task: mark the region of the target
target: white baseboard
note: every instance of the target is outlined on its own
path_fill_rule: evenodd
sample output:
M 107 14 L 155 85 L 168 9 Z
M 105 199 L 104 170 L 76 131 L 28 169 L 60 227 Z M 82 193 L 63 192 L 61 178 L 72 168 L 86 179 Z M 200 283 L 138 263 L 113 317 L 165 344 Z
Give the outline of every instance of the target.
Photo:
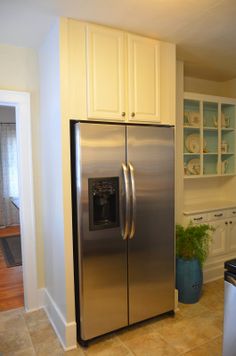
M 28 314 L 28 312 L 33 312 L 40 309 L 44 307 L 45 303 L 44 298 L 45 293 L 45 289 L 43 288 L 39 289 L 38 288 L 35 292 L 35 296 L 34 301 L 35 302 L 31 303 L 31 308 L 27 307 L 27 303 L 25 303 L 25 310 Z M 32 306 L 33 304 L 33 308 Z
M 76 322 L 67 323 L 64 318 L 64 317 L 50 294 L 47 289 L 44 289 L 42 293 L 42 299 L 44 302 L 43 306 L 50 322 L 51 322 L 53 328 L 59 339 L 64 350 L 67 351 L 77 348 L 76 327 Z

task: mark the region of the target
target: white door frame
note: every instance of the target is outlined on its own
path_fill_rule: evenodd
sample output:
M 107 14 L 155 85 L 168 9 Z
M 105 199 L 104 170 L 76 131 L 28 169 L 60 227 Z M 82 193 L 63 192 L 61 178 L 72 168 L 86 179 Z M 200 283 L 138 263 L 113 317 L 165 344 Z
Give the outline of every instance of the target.
M 23 92 L 10 91 L 0 90 L 0 105 L 15 107 L 16 117 L 17 146 L 18 156 L 19 195 L 20 201 L 20 214 L 21 236 L 22 258 L 23 271 L 24 301 L 26 311 L 31 311 L 39 308 L 40 304 L 37 283 L 36 245 L 35 240 L 35 222 L 34 201 L 33 178 L 32 155 L 31 128 L 30 97 L 29 93 Z

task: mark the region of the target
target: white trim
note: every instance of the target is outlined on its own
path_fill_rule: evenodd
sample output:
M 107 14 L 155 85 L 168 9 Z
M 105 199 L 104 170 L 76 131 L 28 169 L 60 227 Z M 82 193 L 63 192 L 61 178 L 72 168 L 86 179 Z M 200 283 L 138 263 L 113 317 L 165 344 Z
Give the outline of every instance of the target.
M 184 99 L 197 100 L 207 102 L 207 101 L 211 102 L 215 102 L 217 103 L 219 102 L 223 104 L 230 104 L 235 105 L 236 101 L 234 98 L 222 97 L 221 96 L 209 95 L 201 94 L 193 92 L 184 92 Z
M 44 289 L 44 298 L 45 304 L 44 308 L 49 319 L 65 351 L 68 351 L 77 348 L 77 344 L 75 343 L 76 337 L 76 322 L 72 322 L 68 323 L 65 320 L 56 303 L 50 294 L 47 289 Z
M 35 222 L 33 180 L 32 155 L 31 132 L 31 124 L 30 101 L 30 94 L 25 92 L 20 92 L 0 90 L 0 105 L 15 107 L 16 111 L 16 122 L 17 140 L 18 162 L 19 184 L 20 212 L 21 236 L 22 251 L 24 296 L 24 302 L 26 311 L 31 311 L 39 308 L 39 297 L 37 285 L 36 249 L 35 238 Z

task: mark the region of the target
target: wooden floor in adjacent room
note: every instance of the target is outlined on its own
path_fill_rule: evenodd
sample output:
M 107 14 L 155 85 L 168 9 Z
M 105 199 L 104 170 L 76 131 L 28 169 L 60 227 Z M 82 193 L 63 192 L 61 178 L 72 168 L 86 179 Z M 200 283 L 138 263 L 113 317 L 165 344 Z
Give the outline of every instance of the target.
M 6 310 L 18 308 L 24 306 L 23 282 L 23 275 L 22 266 L 12 267 L 8 268 L 5 262 L 2 250 L 0 247 L 0 311 L 4 311 Z M 0 238 L 5 237 L 14 236 L 20 234 L 20 230 L 19 226 L 11 227 L 0 229 Z

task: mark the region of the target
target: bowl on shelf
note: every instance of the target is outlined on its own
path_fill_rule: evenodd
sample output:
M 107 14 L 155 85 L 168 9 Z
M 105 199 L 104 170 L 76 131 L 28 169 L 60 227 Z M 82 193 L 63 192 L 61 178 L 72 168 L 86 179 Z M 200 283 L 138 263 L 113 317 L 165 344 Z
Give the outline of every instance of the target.
M 189 112 L 188 119 L 188 123 L 190 126 L 199 127 L 200 125 L 200 113 L 198 112 Z

